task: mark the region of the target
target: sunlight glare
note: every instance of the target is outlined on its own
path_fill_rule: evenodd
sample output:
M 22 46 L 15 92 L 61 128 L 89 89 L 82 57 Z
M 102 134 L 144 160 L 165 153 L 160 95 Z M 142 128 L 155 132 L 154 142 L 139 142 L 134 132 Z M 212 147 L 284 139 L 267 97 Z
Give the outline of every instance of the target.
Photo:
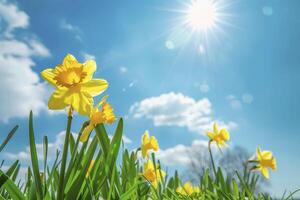
M 194 0 L 189 6 L 187 11 L 186 20 L 187 24 L 191 26 L 194 30 L 205 30 L 210 28 L 215 24 L 217 16 L 217 10 L 215 5 L 213 1 L 211 0 Z

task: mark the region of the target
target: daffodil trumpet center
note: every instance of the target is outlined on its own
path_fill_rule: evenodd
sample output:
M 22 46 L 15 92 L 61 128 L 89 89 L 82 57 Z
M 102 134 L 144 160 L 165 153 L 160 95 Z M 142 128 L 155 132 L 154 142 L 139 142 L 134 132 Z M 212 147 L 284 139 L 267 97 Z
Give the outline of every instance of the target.
M 83 80 L 87 75 L 87 73 L 83 71 L 83 67 L 84 66 L 67 68 L 63 66 L 58 66 L 57 69 L 56 76 L 54 77 L 54 81 L 55 79 L 57 85 L 60 86 L 64 87 L 71 88 L 77 85 L 83 81 Z

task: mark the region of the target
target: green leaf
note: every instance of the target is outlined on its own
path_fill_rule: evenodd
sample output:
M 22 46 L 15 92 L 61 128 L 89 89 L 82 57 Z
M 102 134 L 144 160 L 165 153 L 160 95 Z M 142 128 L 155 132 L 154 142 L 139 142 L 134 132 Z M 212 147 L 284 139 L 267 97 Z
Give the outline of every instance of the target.
M 10 180 L 8 176 L 0 170 L 0 188 L 4 187 L 9 194 L 13 200 L 24 200 L 25 198 L 21 191 L 15 184 L 12 180 Z
M 31 110 L 29 118 L 29 137 L 30 149 L 32 166 L 33 170 L 34 180 L 36 186 L 37 194 L 38 199 L 42 199 L 43 195 L 42 186 L 40 177 L 40 173 L 38 163 L 38 159 L 36 149 L 34 133 L 33 124 L 33 115 Z
M 91 161 L 93 158 L 93 156 L 97 146 L 97 138 L 95 137 L 92 141 L 87 152 L 86 153 L 84 158 L 82 162 L 82 169 L 78 169 L 77 174 L 78 175 L 74 177 L 73 182 L 69 185 L 66 186 L 67 193 L 66 198 L 67 199 L 72 199 L 70 200 L 76 199 L 77 196 L 80 192 L 80 190 L 84 182 L 86 175 L 88 169 Z
M 98 138 L 101 145 L 101 148 L 105 156 L 106 157 L 109 151 L 109 148 L 110 144 L 108 135 L 105 129 L 103 124 L 99 124 L 95 127 L 96 135 Z
M 14 162 L 6 172 L 6 174 L 9 178 L 11 176 L 17 167 L 19 163 L 18 159 L 17 161 Z
M 44 172 L 43 180 L 45 184 L 44 185 L 44 191 L 46 194 L 47 190 L 47 184 L 46 180 L 47 176 L 46 178 L 47 173 L 46 170 L 47 166 L 47 162 L 48 148 L 48 140 L 47 136 L 44 136 L 43 143 L 43 150 L 44 164 L 43 162 L 44 166 L 44 169 L 43 174 Z
M 1 152 L 12 137 L 18 128 L 20 126 L 16 125 L 7 135 L 5 139 L 2 143 L 0 147 L 0 152 Z

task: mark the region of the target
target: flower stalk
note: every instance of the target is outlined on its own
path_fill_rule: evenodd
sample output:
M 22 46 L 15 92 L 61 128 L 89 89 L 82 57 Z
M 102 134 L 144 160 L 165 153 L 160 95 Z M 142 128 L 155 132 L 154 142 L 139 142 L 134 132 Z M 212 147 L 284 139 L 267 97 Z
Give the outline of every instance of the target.
M 65 172 L 66 164 L 68 153 L 69 140 L 70 136 L 72 120 L 73 117 L 72 116 L 73 110 L 71 106 L 70 106 L 68 114 L 68 119 L 66 133 L 64 144 L 63 153 L 62 157 L 61 164 L 60 172 L 58 189 L 57 194 L 57 199 L 59 200 L 63 200 L 64 198 L 64 185 Z
M 213 169 L 215 177 L 217 177 L 217 173 L 214 161 L 211 149 L 211 145 L 212 141 L 211 139 L 208 144 L 208 148 L 210 156 Z

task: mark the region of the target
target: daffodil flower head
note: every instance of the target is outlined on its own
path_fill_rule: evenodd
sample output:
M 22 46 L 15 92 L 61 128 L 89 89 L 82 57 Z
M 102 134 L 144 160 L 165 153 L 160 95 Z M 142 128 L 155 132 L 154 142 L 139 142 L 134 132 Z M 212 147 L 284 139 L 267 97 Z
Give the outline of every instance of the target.
M 211 142 L 215 142 L 218 146 L 219 147 L 221 147 L 225 146 L 227 141 L 229 141 L 230 137 L 230 135 L 228 131 L 224 128 L 223 128 L 219 130 L 218 126 L 215 122 L 213 125 L 213 131 L 211 131 L 207 132 L 208 137 L 210 138 Z
M 86 142 L 90 134 L 96 125 L 103 123 L 111 124 L 112 123 L 116 120 L 115 113 L 114 115 L 113 109 L 110 104 L 106 102 L 107 96 L 106 94 L 101 100 L 92 110 L 89 117 L 90 119 L 89 125 L 84 129 L 80 139 L 81 142 Z M 101 109 L 98 108 L 101 107 Z
M 255 166 L 255 170 L 261 171 L 262 175 L 266 178 L 268 179 L 269 177 L 269 173 L 268 168 L 272 169 L 273 171 L 277 169 L 277 165 L 276 160 L 271 151 L 261 151 L 260 147 L 257 147 L 256 154 L 258 164 L 259 165 Z
M 51 96 L 48 102 L 48 108 L 54 110 L 58 110 L 66 108 L 67 106 L 71 106 L 74 110 L 83 115 L 89 115 L 91 111 L 93 104 L 93 97 L 98 95 L 105 91 L 108 86 L 108 81 L 101 79 L 92 79 L 93 75 L 96 70 L 96 62 L 92 60 L 89 60 L 84 63 L 79 63 L 73 55 L 67 54 L 64 59 L 62 63 L 58 65 L 54 68 L 49 68 L 44 70 L 41 74 L 44 79 L 54 86 L 56 90 L 54 92 Z
M 156 189 L 159 181 L 160 182 L 166 175 L 166 173 L 162 170 L 161 170 L 159 166 L 156 166 L 156 170 L 153 163 L 149 160 L 147 160 L 144 164 L 143 173 L 143 175 Z
M 159 146 L 156 138 L 153 136 L 150 137 L 149 132 L 146 130 L 143 135 L 142 138 L 142 142 L 141 140 L 142 144 L 141 147 L 142 157 L 144 158 L 148 156 L 148 151 L 150 150 L 157 151 L 159 150 Z
M 198 187 L 193 186 L 191 182 L 186 182 L 181 188 L 181 186 L 176 189 L 176 192 L 184 196 L 190 196 L 196 193 L 200 193 L 200 188 Z

